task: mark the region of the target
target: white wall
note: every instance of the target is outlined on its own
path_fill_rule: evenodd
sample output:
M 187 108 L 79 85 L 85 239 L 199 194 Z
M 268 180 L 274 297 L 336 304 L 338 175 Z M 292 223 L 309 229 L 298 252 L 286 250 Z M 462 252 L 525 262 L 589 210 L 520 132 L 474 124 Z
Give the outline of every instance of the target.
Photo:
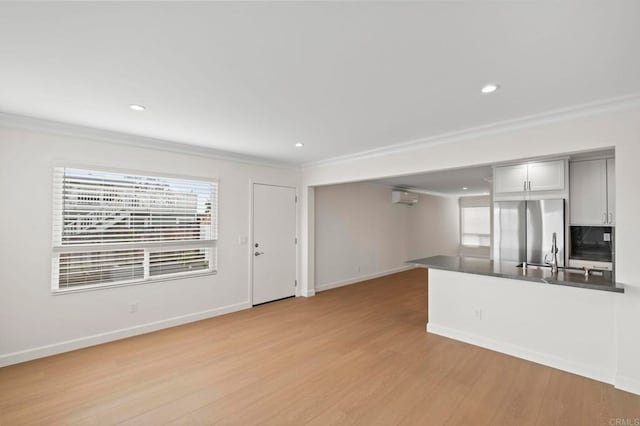
M 385 186 L 367 183 L 356 183 L 315 188 L 315 220 L 316 290 L 331 288 L 357 278 L 397 269 L 403 267 L 407 258 L 406 235 L 406 224 L 410 207 L 391 203 L 391 189 Z
M 0 127 L 0 222 L 2 243 L 0 250 L 0 366 L 6 364 L 110 340 L 183 322 L 249 307 L 249 246 L 239 244 L 239 236 L 249 236 L 250 181 L 297 186 L 299 182 L 299 170 L 271 167 L 90 140 L 82 137 Z M 54 296 L 51 292 L 51 242 L 52 168 L 54 164 L 93 165 L 160 173 L 219 178 L 219 211 L 218 274 L 214 275 Z M 132 314 L 128 313 L 128 302 L 138 302 L 139 312 Z
M 408 260 L 432 256 L 440 254 L 449 255 L 454 255 L 458 253 L 460 237 L 458 198 L 419 194 L 419 203 L 410 209 L 407 226 L 407 239 L 408 247 L 407 252 Z
M 349 184 L 325 186 L 315 188 L 315 274 L 316 290 L 320 291 L 407 268 L 406 261 L 439 253 L 456 254 L 458 247 L 458 204 L 456 198 L 419 195 L 419 204 L 412 206 L 391 203 L 391 188 L 383 185 L 368 183 L 353 183 Z
M 603 106 L 597 108 L 565 112 L 561 115 L 489 128 L 422 145 L 408 146 L 392 151 L 367 155 L 355 159 L 338 161 L 305 168 L 303 172 L 303 193 L 307 194 L 306 187 L 369 179 L 375 179 L 406 174 L 539 157 L 616 147 L 616 236 L 617 280 L 626 285 L 626 293 L 616 302 L 615 317 L 615 346 L 610 349 L 616 358 L 616 386 L 640 393 L 640 281 L 637 265 L 640 254 L 640 227 L 637 219 L 640 206 L 637 187 L 640 180 L 640 104 L 635 100 L 626 104 Z M 303 288 L 313 288 L 313 274 L 305 274 L 302 283 Z M 306 271 L 313 270 L 313 260 L 303 258 L 301 268 Z M 313 232 L 302 236 L 313 240 Z M 302 215 L 311 214 L 306 208 Z M 304 246 L 313 243 L 303 240 Z

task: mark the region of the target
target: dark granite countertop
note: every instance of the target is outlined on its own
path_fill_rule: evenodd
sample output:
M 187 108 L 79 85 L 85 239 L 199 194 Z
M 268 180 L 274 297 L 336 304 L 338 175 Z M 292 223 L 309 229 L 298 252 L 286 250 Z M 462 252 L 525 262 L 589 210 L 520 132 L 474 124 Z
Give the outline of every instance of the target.
M 557 275 L 552 274 L 550 268 L 540 269 L 528 268 L 524 271 L 518 267 L 519 263 L 513 262 L 495 262 L 489 259 L 469 257 L 441 255 L 419 259 L 411 260 L 406 263 L 429 268 L 474 274 L 522 280 L 554 285 L 559 285 L 623 293 L 624 291 L 623 285 L 614 281 L 612 272 L 606 271 L 598 275 L 593 274 L 586 278 L 584 273 L 567 271 L 560 269 Z

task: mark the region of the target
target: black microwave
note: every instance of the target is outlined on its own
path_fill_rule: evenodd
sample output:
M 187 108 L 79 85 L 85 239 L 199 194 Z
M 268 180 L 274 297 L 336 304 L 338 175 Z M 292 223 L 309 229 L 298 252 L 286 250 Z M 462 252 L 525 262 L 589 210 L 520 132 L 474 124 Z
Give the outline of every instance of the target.
M 570 226 L 570 259 L 604 262 L 613 262 L 614 238 L 614 227 L 606 226 Z

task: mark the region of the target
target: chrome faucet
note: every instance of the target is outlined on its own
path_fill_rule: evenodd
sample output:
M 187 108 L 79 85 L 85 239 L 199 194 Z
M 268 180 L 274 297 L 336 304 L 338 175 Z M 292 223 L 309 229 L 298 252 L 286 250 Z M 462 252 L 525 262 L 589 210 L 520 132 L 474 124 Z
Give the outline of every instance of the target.
M 551 266 L 551 270 L 553 274 L 557 274 L 558 270 L 558 260 L 557 253 L 558 255 L 557 239 L 556 232 L 554 232 L 552 236 L 551 260 L 550 264 Z

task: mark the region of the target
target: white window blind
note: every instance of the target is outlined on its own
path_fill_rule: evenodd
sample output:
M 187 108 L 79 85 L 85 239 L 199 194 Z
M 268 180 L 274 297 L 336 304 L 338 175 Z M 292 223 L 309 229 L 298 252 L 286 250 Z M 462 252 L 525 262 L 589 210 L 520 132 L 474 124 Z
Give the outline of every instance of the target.
M 54 168 L 54 181 L 52 285 L 54 290 L 63 290 L 113 285 L 206 272 L 214 272 L 216 268 L 217 214 L 217 182 L 70 168 Z
M 461 207 L 461 237 L 462 235 L 461 242 L 463 246 L 477 247 L 490 245 L 490 209 L 487 205 L 486 207 Z

